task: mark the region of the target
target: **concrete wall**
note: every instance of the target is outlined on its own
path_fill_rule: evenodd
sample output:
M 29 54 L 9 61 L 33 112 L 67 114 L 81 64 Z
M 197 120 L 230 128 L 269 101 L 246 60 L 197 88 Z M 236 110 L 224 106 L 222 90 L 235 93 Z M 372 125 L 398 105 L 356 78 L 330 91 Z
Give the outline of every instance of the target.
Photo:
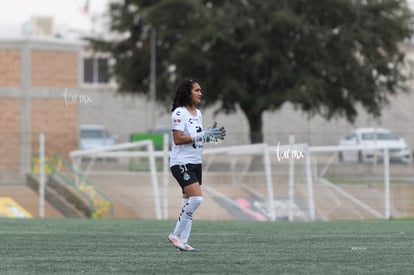
M 391 99 L 390 105 L 384 108 L 382 118 L 375 120 L 362 110 L 353 125 L 342 118 L 329 121 L 317 116 L 311 118 L 301 111 L 294 109 L 292 105 L 286 104 L 278 111 L 264 113 L 264 141 L 270 144 L 287 143 L 290 134 L 295 135 L 296 142 L 306 142 L 312 145 L 335 145 L 350 131 L 356 127 L 385 127 L 404 137 L 410 145 L 414 148 L 414 121 L 411 117 L 414 113 L 414 94 L 401 94 Z M 121 142 L 127 141 L 132 132 L 145 132 L 150 129 L 149 120 L 150 111 L 148 102 L 144 96 L 118 95 L 114 90 L 106 89 L 81 89 L 81 91 L 91 97 L 91 102 L 87 104 L 79 104 L 79 124 L 96 123 L 105 125 L 109 130 L 119 136 Z M 202 108 L 204 124 L 206 126 L 216 120 L 227 129 L 227 135 L 224 145 L 237 145 L 249 143 L 249 131 L 247 119 L 241 111 L 228 115 L 221 113 L 214 115 L 214 111 L 218 107 Z M 170 128 L 170 113 L 168 109 L 162 106 L 158 106 L 156 112 L 156 128 Z
M 265 115 L 265 131 L 266 135 L 265 140 L 270 143 L 274 143 L 279 141 L 282 143 L 287 143 L 289 134 L 294 134 L 297 142 L 306 142 L 312 145 L 334 145 L 338 144 L 340 138 L 342 138 L 354 128 L 359 127 L 381 127 L 390 129 L 399 135 L 405 138 L 409 145 L 414 148 L 414 121 L 412 117 L 414 114 L 414 93 L 406 94 L 402 93 L 395 97 L 390 98 L 390 104 L 383 109 L 381 118 L 375 119 L 359 107 L 359 114 L 353 125 L 343 118 L 340 119 L 336 118 L 328 121 L 318 116 L 310 118 L 302 112 L 294 109 L 291 105 L 287 105 L 277 112 L 267 112 Z

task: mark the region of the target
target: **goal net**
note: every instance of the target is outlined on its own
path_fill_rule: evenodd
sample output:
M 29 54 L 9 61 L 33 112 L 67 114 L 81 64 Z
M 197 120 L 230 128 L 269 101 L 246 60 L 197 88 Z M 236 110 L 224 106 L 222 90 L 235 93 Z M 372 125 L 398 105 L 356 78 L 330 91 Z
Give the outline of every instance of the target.
M 305 144 L 295 144 L 293 138 L 289 144 L 253 144 L 238 146 L 229 146 L 205 144 L 203 155 L 203 192 L 206 198 L 197 213 L 197 219 L 270 221 L 285 220 L 299 220 L 304 221 L 350 219 L 378 219 L 408 216 L 412 207 L 411 200 L 400 195 L 395 188 L 406 191 L 404 184 L 392 184 L 392 173 L 401 175 L 405 170 L 410 171 L 411 165 L 394 165 L 389 163 L 388 152 L 389 148 L 370 148 L 358 146 L 309 146 Z M 71 152 L 74 167 L 110 195 L 115 204 L 115 217 L 154 219 L 176 219 L 181 205 L 180 195 L 181 190 L 169 171 L 168 160 L 169 152 L 167 135 L 162 150 L 155 150 L 151 140 L 127 143 L 102 148 Z M 345 152 L 376 149 L 384 151 L 384 160 L 377 163 L 342 162 L 340 156 Z
M 88 179 L 101 188 L 111 197 L 115 204 L 115 216 L 119 218 L 155 218 L 159 220 L 167 217 L 168 213 L 168 202 L 166 194 L 168 191 L 168 170 L 163 168 L 168 166 L 168 136 L 164 135 L 163 149 L 156 151 L 152 140 L 145 140 L 120 144 L 92 149 L 71 151 L 70 155 L 72 162 L 73 168 L 81 174 L 82 178 L 77 179 L 77 184 L 81 184 L 83 178 Z M 164 188 L 160 188 L 161 183 Z
M 289 193 L 289 173 L 289 164 L 294 160 L 296 166 L 304 165 L 302 152 L 298 150 L 290 151 L 290 157 L 283 151 L 279 151 L 285 146 L 271 146 L 267 144 L 253 144 L 251 145 L 210 148 L 204 150 L 204 169 L 207 183 L 204 189 L 209 193 L 228 211 L 236 218 L 246 220 L 269 221 L 293 219 L 310 220 L 309 203 L 306 195 L 307 191 L 303 172 L 296 172 L 295 178 L 300 180 L 301 185 L 295 186 L 295 192 L 292 188 Z
M 405 184 L 391 184 L 393 180 L 393 171 L 399 174 L 410 171 L 412 167 L 408 165 L 390 163 L 389 154 L 390 148 L 361 146 L 309 146 L 305 144 L 295 144 L 292 139 L 290 144 L 278 145 L 258 144 L 241 146 L 209 148 L 204 151 L 204 167 L 207 184 L 205 189 L 229 211 L 240 218 L 258 220 L 303 220 L 307 221 L 320 220 L 359 219 L 388 219 L 392 217 L 405 217 L 407 212 L 411 208 L 409 200 L 405 198 L 403 193 L 398 193 L 398 189 L 405 190 Z M 375 163 L 342 162 L 340 156 L 348 152 L 357 152 L 366 150 L 374 150 L 382 152 L 383 159 Z

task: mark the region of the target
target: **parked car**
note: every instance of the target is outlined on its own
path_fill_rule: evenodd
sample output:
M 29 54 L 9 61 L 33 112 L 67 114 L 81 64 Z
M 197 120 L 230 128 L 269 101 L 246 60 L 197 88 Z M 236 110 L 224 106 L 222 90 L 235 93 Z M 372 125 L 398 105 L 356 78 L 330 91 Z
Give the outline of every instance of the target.
M 101 147 L 108 146 L 116 144 L 117 137 L 113 135 L 102 125 L 80 125 L 80 138 L 79 149 L 93 149 Z
M 396 161 L 406 163 L 412 163 L 412 158 L 411 151 L 403 138 L 399 137 L 387 129 L 381 128 L 357 128 L 344 138 L 345 139 L 340 140 L 340 145 L 344 146 L 359 145 L 386 147 L 389 148 L 389 156 L 391 161 Z M 377 150 L 373 149 L 364 150 L 342 151 L 339 154 L 340 161 L 370 162 L 374 162 L 376 160 L 382 160 L 384 152 L 382 149 Z

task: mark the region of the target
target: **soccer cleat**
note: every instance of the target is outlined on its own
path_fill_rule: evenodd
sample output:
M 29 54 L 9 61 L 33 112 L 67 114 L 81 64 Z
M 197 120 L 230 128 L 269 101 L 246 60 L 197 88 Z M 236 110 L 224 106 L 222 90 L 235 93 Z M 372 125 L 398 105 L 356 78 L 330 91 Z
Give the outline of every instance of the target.
M 185 247 L 182 249 L 177 247 L 177 251 L 180 250 L 178 251 L 185 252 L 196 252 L 200 251 L 199 249 L 195 248 L 194 248 L 188 244 L 184 244 L 183 246 Z
M 170 233 L 168 237 L 169 241 L 178 249 L 181 251 L 184 251 L 185 250 L 185 246 L 180 240 L 177 236 L 172 233 Z

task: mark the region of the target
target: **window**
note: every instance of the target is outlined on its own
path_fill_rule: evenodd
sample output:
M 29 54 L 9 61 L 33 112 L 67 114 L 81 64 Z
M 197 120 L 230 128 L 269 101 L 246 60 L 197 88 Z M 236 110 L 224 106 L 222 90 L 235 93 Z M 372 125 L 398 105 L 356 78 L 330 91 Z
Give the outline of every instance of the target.
M 365 140 L 374 140 L 375 138 L 378 140 L 398 140 L 399 138 L 392 133 L 377 133 L 375 136 L 375 133 L 371 132 L 373 133 L 369 132 L 371 133 L 363 133 L 362 135 L 362 139 Z
M 83 79 L 84 83 L 90 84 L 95 83 L 99 83 L 103 84 L 109 82 L 108 67 L 108 59 L 106 58 L 84 58 L 84 74 Z

